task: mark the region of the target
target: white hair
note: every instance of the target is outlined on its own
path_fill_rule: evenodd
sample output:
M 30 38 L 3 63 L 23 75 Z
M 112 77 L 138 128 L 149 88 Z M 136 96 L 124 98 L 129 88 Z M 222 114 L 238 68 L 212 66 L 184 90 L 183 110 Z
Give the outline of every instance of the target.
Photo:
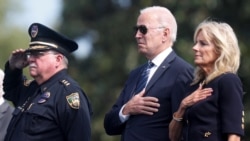
M 140 14 L 145 13 L 155 13 L 154 15 L 156 16 L 157 20 L 159 23 L 160 24 L 164 27 L 168 27 L 170 31 L 170 36 L 173 43 L 176 41 L 177 31 L 177 24 L 176 20 L 174 16 L 171 12 L 170 10 L 165 7 L 159 6 L 150 6 L 152 7 L 147 7 L 141 10 L 140 13 Z

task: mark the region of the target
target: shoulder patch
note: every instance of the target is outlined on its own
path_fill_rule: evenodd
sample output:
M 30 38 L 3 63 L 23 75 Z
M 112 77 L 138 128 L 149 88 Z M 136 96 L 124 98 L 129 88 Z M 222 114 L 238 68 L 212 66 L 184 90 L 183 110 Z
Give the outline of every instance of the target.
M 25 86 L 29 86 L 33 80 L 31 80 L 25 79 L 24 82 L 23 86 L 24 85 Z
M 79 93 L 75 92 L 77 93 L 73 93 L 67 96 L 66 97 L 67 101 L 71 108 L 72 107 L 74 109 L 79 109 L 80 105 L 80 102 Z

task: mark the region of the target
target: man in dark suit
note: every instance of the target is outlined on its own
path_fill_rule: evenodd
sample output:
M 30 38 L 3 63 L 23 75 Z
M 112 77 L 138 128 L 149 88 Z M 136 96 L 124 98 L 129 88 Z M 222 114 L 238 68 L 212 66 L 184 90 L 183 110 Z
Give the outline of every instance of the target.
M 171 120 L 173 112 L 177 110 L 180 102 L 185 94 L 186 88 L 190 83 L 192 81 L 193 67 L 175 54 L 172 47 L 176 39 L 177 30 L 177 26 L 175 18 L 170 11 L 166 8 L 158 6 L 153 6 L 141 10 L 137 22 L 135 29 L 135 36 L 138 46 L 138 51 L 146 57 L 148 61 L 154 64 L 149 70 L 149 75 L 145 81 L 146 85 L 143 90 L 136 90 L 141 84 L 140 80 L 141 74 L 144 74 L 144 69 L 147 65 L 145 64 L 137 68 L 131 72 L 127 81 L 118 99 L 109 112 L 105 115 L 104 126 L 107 134 L 112 135 L 121 135 L 121 141 L 169 141 L 169 137 L 168 135 L 169 131 L 168 127 Z
M 0 68 L 0 141 L 4 141 L 4 138 L 6 134 L 7 128 L 12 117 L 12 113 L 14 109 L 14 107 L 9 104 L 3 97 L 4 92 L 3 89 L 3 83 L 4 73 Z

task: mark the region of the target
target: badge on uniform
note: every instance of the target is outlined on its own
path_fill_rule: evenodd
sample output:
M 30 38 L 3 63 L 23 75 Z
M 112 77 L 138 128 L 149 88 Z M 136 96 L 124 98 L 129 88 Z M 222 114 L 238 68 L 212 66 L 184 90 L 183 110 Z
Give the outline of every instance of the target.
M 79 109 L 80 105 L 80 101 L 79 94 L 77 93 L 73 93 L 67 96 L 66 97 L 67 101 L 71 108 L 72 107 L 74 109 Z
M 46 102 L 47 100 L 50 96 L 50 92 L 47 92 L 43 93 L 38 101 L 39 104 Z

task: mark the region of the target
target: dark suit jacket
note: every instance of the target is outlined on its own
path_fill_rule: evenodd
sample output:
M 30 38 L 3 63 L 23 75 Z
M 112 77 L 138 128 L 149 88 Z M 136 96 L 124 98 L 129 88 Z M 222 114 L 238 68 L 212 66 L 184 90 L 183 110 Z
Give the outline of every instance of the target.
M 109 112 L 105 116 L 104 123 L 104 127 L 107 134 L 112 135 L 122 135 L 122 141 L 169 141 L 168 133 L 168 126 L 172 118 L 172 114 L 176 111 L 179 106 L 180 102 L 185 94 L 186 87 L 189 86 L 192 79 L 193 70 L 192 66 L 187 63 L 179 57 L 172 51 L 168 56 L 158 68 L 148 84 L 146 90 L 146 96 L 151 96 L 159 98 L 160 107 L 158 112 L 151 116 L 145 115 L 138 115 L 130 116 L 128 120 L 124 123 L 121 123 L 119 116 L 119 112 L 122 106 L 131 99 L 132 95 L 133 97 L 135 87 L 141 72 L 144 65 L 136 69 L 131 72 L 127 81 L 118 99 Z
M 236 134 L 242 136 L 244 135 L 243 106 L 243 93 L 242 84 L 238 76 L 234 74 L 230 73 L 226 73 L 219 76 L 207 84 L 202 87 L 207 88 L 212 88 L 213 90 L 212 95 L 204 100 L 197 103 L 191 107 L 185 112 L 183 133 L 184 141 L 227 141 L 227 135 L 231 133 Z M 191 92 L 197 89 L 199 84 L 190 87 L 190 92 Z
M 14 109 L 14 107 L 12 107 L 7 101 L 3 101 L 5 102 L 0 106 L 0 141 L 4 141 L 4 137 L 6 133 L 7 129 L 7 128 L 12 117 L 12 113 Z

